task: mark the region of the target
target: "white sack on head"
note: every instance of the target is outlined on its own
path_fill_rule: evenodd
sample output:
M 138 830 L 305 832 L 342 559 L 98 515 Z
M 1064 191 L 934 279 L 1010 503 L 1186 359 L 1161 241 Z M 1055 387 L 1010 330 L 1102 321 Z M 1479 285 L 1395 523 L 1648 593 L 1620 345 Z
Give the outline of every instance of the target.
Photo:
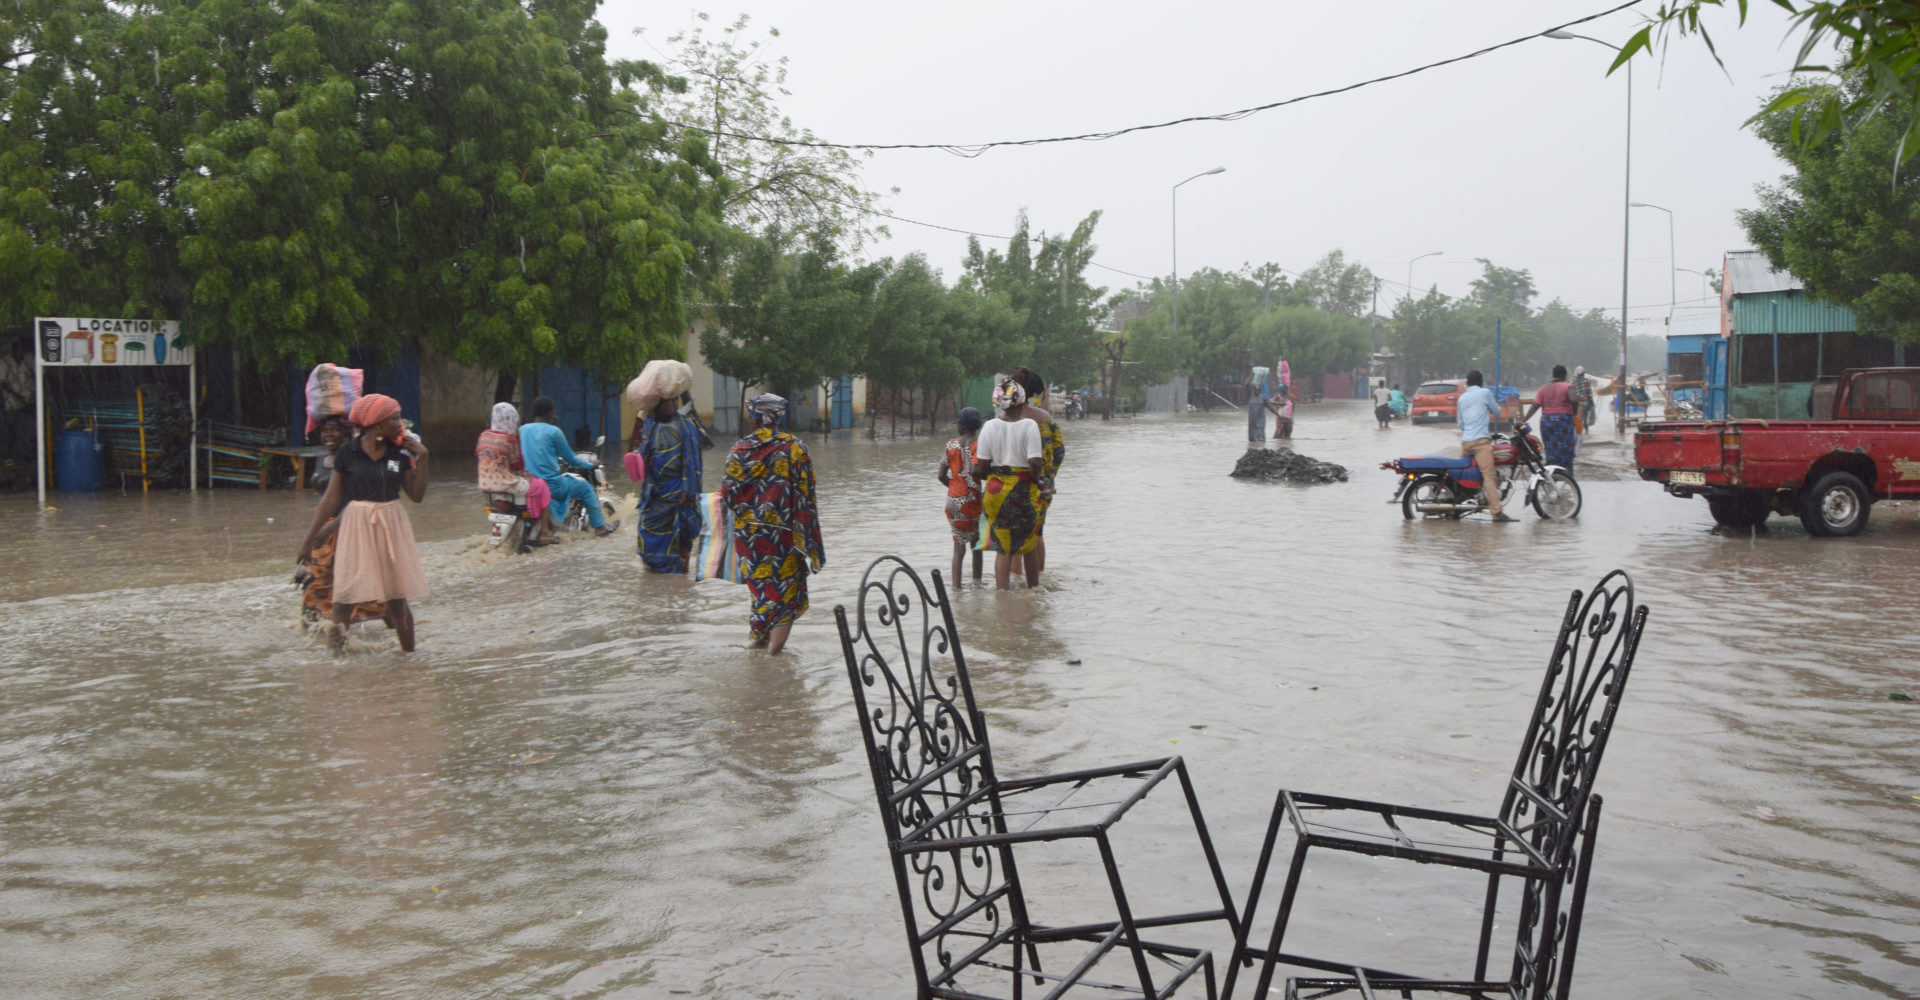
M 647 364 L 640 375 L 631 381 L 626 388 L 626 396 L 641 417 L 649 416 L 662 399 L 679 396 L 690 388 L 693 380 L 691 369 L 686 363 L 672 360 L 654 360 Z

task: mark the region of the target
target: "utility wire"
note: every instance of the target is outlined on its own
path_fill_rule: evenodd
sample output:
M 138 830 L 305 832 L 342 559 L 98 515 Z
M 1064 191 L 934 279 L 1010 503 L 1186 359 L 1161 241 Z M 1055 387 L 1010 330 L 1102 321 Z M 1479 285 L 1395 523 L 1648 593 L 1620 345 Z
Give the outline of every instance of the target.
M 1219 114 L 1189 116 L 1158 123 L 1138 125 L 1113 130 L 1052 137 L 972 143 L 839 143 L 808 139 L 779 138 L 727 131 L 663 119 L 666 123 L 682 129 L 719 137 L 785 146 L 849 150 L 941 150 L 960 157 L 973 158 L 995 148 L 1039 145 L 1075 141 L 1102 141 L 1133 133 L 1207 121 L 1230 122 L 1264 111 L 1348 92 L 1412 76 L 1420 73 L 1476 58 L 1533 40 L 1545 34 L 1578 26 L 1636 6 L 1644 0 L 1627 0 L 1605 10 L 1547 29 L 1482 48 L 1469 53 L 1352 84 Z

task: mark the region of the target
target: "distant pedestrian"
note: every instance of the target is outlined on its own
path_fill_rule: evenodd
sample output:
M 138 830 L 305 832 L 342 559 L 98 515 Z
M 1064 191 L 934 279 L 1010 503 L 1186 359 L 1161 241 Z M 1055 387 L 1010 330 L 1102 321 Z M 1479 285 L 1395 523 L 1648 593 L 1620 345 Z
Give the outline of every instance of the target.
M 1572 475 L 1576 441 L 1573 406 L 1569 396 L 1569 385 L 1567 371 L 1563 364 L 1552 367 L 1552 381 L 1535 392 L 1531 406 L 1522 418 L 1523 423 L 1527 422 L 1536 410 L 1541 413 L 1541 433 L 1545 460 L 1548 465 L 1560 467 Z
M 1575 432 L 1577 437 L 1583 436 L 1592 425 L 1595 412 L 1593 387 L 1590 377 L 1585 374 L 1584 366 L 1576 365 L 1568 383 L 1568 395 L 1575 421 Z
M 1295 398 L 1290 384 L 1282 382 L 1279 387 L 1276 414 L 1276 436 L 1282 440 L 1291 439 L 1294 426 L 1294 408 Z
M 778 428 L 789 408 L 786 399 L 767 392 L 751 399 L 746 408 L 753 428 L 729 450 L 720 498 L 731 516 L 735 552 L 753 603 L 749 618 L 750 638 L 754 645 L 765 645 L 769 653 L 780 653 L 794 623 L 808 608 L 807 584 L 809 572 L 824 569 L 825 559 L 815 501 L 815 482 L 809 452 L 795 436 Z
M 1392 406 L 1392 392 L 1383 379 L 1374 384 L 1371 394 L 1374 405 L 1374 414 L 1376 418 L 1378 429 L 1389 429 L 1393 413 Z
M 947 443 L 938 474 L 939 481 L 947 487 L 945 511 L 953 544 L 951 578 L 954 589 L 961 588 L 966 553 L 972 550 L 972 577 L 976 587 L 982 580 L 983 554 L 977 548 L 982 507 L 980 480 L 974 475 L 975 445 L 983 422 L 981 414 L 974 407 L 965 407 L 956 414 L 956 436 Z
M 1466 377 L 1467 387 L 1456 400 L 1457 420 L 1462 439 L 1463 456 L 1474 459 L 1483 477 L 1483 495 L 1492 520 L 1503 523 L 1516 520 L 1503 512 L 1501 493 L 1496 472 L 1490 426 L 1501 410 L 1493 394 L 1483 384 L 1484 375 L 1478 370 L 1471 370 Z
M 1247 384 L 1248 394 L 1248 439 L 1250 444 L 1264 444 L 1266 439 L 1265 420 L 1268 411 L 1272 408 L 1270 400 L 1269 369 L 1264 366 L 1254 366 Z

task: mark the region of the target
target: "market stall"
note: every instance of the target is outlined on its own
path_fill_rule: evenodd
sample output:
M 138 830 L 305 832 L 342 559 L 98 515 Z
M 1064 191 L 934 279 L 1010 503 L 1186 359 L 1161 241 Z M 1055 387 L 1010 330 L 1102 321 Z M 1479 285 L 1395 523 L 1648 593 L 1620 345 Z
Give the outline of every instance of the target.
M 47 412 L 46 371 L 67 368 L 164 366 L 188 369 L 188 404 L 192 429 L 189 446 L 189 490 L 197 483 L 198 448 L 197 379 L 193 348 L 179 344 L 179 322 L 138 319 L 64 318 L 39 317 L 35 319 L 36 459 L 39 502 L 44 506 L 47 492 Z M 143 434 L 143 413 L 131 425 L 133 434 Z M 148 451 L 143 440 L 136 453 L 143 462 Z

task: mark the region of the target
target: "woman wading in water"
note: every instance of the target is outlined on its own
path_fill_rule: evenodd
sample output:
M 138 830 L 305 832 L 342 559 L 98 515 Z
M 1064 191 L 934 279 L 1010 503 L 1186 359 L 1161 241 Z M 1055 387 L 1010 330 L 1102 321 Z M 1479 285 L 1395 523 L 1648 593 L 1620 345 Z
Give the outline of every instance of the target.
M 1009 589 L 1013 558 L 1033 553 L 1037 543 L 1038 513 L 1043 501 L 1038 483 L 1043 471 L 1043 450 L 1041 434 L 1036 422 L 1026 416 L 1026 391 L 1017 379 L 1009 377 L 1002 380 L 993 398 L 998 417 L 984 424 L 976 445 L 975 475 L 983 479 L 983 510 L 988 522 L 983 528 L 983 548 L 995 551 L 995 576 L 997 589 Z M 1040 568 L 1037 560 L 1027 560 L 1024 566 L 1028 587 L 1037 585 Z
M 403 493 L 416 504 L 424 497 L 428 449 L 401 424 L 399 404 L 389 396 L 369 393 L 354 404 L 348 418 L 361 431 L 335 453 L 333 474 L 297 557 L 307 562 L 326 524 L 338 510 L 329 645 L 337 652 L 344 650 L 347 623 L 356 602 L 386 600 L 386 621 L 395 631 L 404 652 L 415 649 L 414 621 L 409 601 L 429 594 L 409 520 L 398 500 Z

